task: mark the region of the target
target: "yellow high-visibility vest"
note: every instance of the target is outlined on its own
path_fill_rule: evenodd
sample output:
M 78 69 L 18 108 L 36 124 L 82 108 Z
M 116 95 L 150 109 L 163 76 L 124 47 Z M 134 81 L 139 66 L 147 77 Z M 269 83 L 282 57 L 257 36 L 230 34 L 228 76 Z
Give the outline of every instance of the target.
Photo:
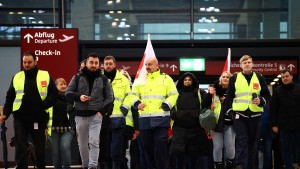
M 13 111 L 17 111 L 21 107 L 23 95 L 24 95 L 25 76 L 25 75 L 24 71 L 21 71 L 14 76 L 13 81 L 13 86 L 15 90 L 16 94 L 16 96 L 13 105 Z M 39 70 L 37 74 L 36 80 L 37 86 L 41 99 L 44 100 L 47 96 L 48 90 L 48 86 L 50 81 L 50 77 L 48 72 L 46 71 Z
M 216 124 L 218 124 L 219 117 L 221 112 L 221 103 L 219 98 L 220 97 L 216 95 L 215 97 L 214 108 L 214 114 L 216 118 Z
M 248 108 L 253 112 L 263 112 L 263 108 L 258 106 L 254 104 L 252 104 L 252 93 L 256 93 L 258 95 L 260 94 L 261 88 L 257 75 L 253 71 L 253 75 L 252 77 L 249 86 L 246 79 L 242 73 L 241 72 L 237 74 L 237 78 L 235 84 L 235 89 L 236 89 L 235 93 L 235 97 L 233 100 L 232 107 L 233 111 L 244 111 L 248 109 Z
M 162 104 L 162 103 L 166 103 L 169 107 L 171 109 L 176 103 L 176 101 L 178 97 L 178 93 L 176 87 L 172 78 L 164 73 L 159 72 L 161 71 L 157 71 L 152 73 L 148 73 L 146 79 L 146 84 L 141 84 L 133 87 L 132 91 L 133 95 L 133 103 L 134 103 L 138 100 L 140 100 L 145 106 L 143 110 L 139 110 L 139 114 L 141 118 L 144 117 L 156 117 L 160 116 L 164 117 L 166 116 L 170 116 L 170 111 L 165 111 L 161 108 Z
M 112 115 L 110 116 L 111 118 L 116 117 L 124 117 L 123 113 L 121 112 L 120 107 L 122 106 L 128 109 L 128 113 L 130 111 L 131 105 L 130 100 L 127 98 L 130 92 L 130 83 L 128 79 L 117 70 L 115 77 L 111 84 L 114 94 L 114 105 Z

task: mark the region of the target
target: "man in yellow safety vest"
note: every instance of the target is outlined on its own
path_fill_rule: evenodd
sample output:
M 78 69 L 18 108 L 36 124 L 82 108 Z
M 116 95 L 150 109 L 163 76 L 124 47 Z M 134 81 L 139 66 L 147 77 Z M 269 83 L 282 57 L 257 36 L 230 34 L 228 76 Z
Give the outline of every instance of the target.
M 166 74 L 161 71 L 158 67 L 158 60 L 154 57 L 149 57 L 145 62 L 147 72 L 145 84 L 134 85 L 132 89 L 133 96 L 133 104 L 135 109 L 139 111 L 139 127 L 140 131 L 139 136 L 141 140 L 141 143 L 144 149 L 145 163 L 149 168 L 164 169 L 168 168 L 168 129 L 170 126 L 170 110 L 176 103 L 178 97 L 178 93 L 176 87 L 172 78 Z
M 2 122 L 8 118 L 11 113 L 13 113 L 14 119 L 15 145 L 15 158 L 17 169 L 28 168 L 27 146 L 28 136 L 30 135 L 33 141 L 33 144 L 35 148 L 36 165 L 38 169 L 45 169 L 45 132 L 47 128 L 47 124 L 49 117 L 47 110 L 49 108 L 56 102 L 58 95 L 57 89 L 52 79 L 47 71 L 42 71 L 37 68 L 37 56 L 32 52 L 25 52 L 23 55 L 23 71 L 18 72 L 13 78 L 7 93 L 6 100 L 4 107 L 4 115 L 0 116 L 0 122 Z
M 270 97 L 270 94 L 268 89 L 267 84 L 264 78 L 261 74 L 256 73 L 252 71 L 253 63 L 252 58 L 248 55 L 244 55 L 240 60 L 240 66 L 243 71 L 233 75 L 230 79 L 227 92 L 227 96 L 225 100 L 225 110 L 227 114 L 233 118 L 234 131 L 236 132 L 235 155 L 234 165 L 236 169 L 255 169 L 255 155 L 257 151 L 257 147 L 259 142 L 259 138 L 261 125 L 261 116 L 263 109 Z

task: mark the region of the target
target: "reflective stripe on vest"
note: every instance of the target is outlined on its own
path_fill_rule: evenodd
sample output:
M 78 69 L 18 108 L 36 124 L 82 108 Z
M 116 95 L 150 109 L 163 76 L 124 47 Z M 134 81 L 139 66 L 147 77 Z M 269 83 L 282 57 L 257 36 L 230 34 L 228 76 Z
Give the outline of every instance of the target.
M 237 74 L 237 78 L 235 84 L 235 89 L 236 89 L 235 93 L 235 97 L 233 100 L 232 107 L 233 111 L 244 111 L 248 109 L 248 108 L 253 112 L 263 112 L 263 108 L 258 106 L 254 104 L 252 104 L 252 93 L 256 93 L 258 95 L 260 94 L 261 88 L 258 78 L 256 74 L 257 73 L 253 73 L 249 86 L 246 79 L 242 73 L 241 72 Z
M 53 107 L 52 107 L 48 109 L 49 111 L 49 118 L 47 126 L 47 132 L 50 137 L 52 133 L 52 129 L 53 117 Z
M 13 86 L 16 92 L 16 96 L 13 105 L 13 111 L 17 111 L 21 107 L 23 95 L 24 95 L 25 76 L 25 75 L 24 71 L 21 71 L 14 76 L 13 81 Z M 46 97 L 48 92 L 48 86 L 50 81 L 50 77 L 48 72 L 46 71 L 39 70 L 37 74 L 36 80 L 37 86 L 40 96 L 42 100 L 45 100 Z
M 53 116 L 53 107 L 52 107 L 48 109 L 49 115 L 49 119 L 47 125 L 47 132 L 50 137 L 52 133 Z M 69 114 L 67 114 L 68 120 L 69 118 Z
M 146 113 L 140 114 L 139 118 L 140 116 L 140 118 L 145 117 L 155 117 L 160 116 L 165 117 L 166 116 L 170 116 L 170 111 L 165 111 L 167 112 L 154 112 L 150 114 L 151 113 Z

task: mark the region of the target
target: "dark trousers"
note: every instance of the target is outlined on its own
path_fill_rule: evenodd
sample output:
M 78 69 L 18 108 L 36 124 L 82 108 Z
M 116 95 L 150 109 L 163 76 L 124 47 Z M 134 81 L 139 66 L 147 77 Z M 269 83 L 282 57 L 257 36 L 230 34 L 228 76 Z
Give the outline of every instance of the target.
M 296 157 L 297 157 L 296 161 L 300 166 L 300 131 L 298 130 L 289 130 L 281 129 L 280 132 L 283 144 L 283 158 L 285 166 L 285 169 L 292 169 L 294 168 L 292 164 L 293 164 L 292 155 L 295 147 L 296 149 Z M 297 145 L 294 147 L 295 143 Z
M 272 148 L 274 152 L 274 169 L 282 169 L 283 167 L 283 161 L 281 153 L 282 155 L 282 141 L 279 134 L 276 134 L 272 140 Z
M 124 137 L 123 144 L 123 151 L 122 156 L 123 154 L 123 159 L 121 167 L 121 169 L 129 169 L 128 165 L 127 167 L 128 159 L 126 157 L 126 149 L 130 148 L 129 149 L 130 157 L 130 169 L 140 169 L 142 168 L 140 162 L 139 150 L 137 140 L 131 140 L 130 142 L 130 146 L 129 148 L 128 145 L 129 140 Z
M 123 162 L 122 161 L 122 152 L 123 138 L 124 128 L 113 128 L 115 129 L 111 129 L 112 138 L 111 143 L 111 154 L 112 162 L 119 163 Z
M 168 167 L 169 154 L 168 151 L 168 128 L 164 127 L 155 127 L 151 129 L 146 129 L 140 130 L 140 134 L 139 136 L 141 140 L 143 149 L 144 149 L 145 164 L 147 167 L 147 169 L 167 169 Z
M 269 135 L 265 135 L 263 138 L 262 143 L 263 149 L 262 147 L 263 153 L 263 169 L 272 169 L 272 139 Z
M 186 156 L 185 154 L 181 154 L 176 156 L 176 169 L 208 169 L 209 167 L 209 157 L 207 156 Z
M 261 118 L 260 116 L 251 118 L 247 118 L 242 116 L 239 116 L 239 118 L 233 120 L 235 133 L 236 133 L 235 150 L 235 166 L 240 166 L 244 169 L 255 169 L 256 152 L 257 152 L 259 142 L 261 125 Z
M 99 161 L 101 167 L 99 168 L 104 168 L 103 165 L 105 163 L 109 166 L 111 165 L 110 150 L 111 134 L 110 129 L 108 128 L 102 128 L 100 132 L 100 145 L 99 158 L 98 162 Z
M 38 169 L 45 169 L 45 134 L 46 124 L 38 124 L 38 129 L 34 129 L 34 125 L 33 123 L 25 122 L 22 120 L 15 118 L 14 117 L 14 121 L 15 143 L 15 160 L 17 165 L 17 169 L 24 169 L 28 168 L 28 157 L 27 150 L 29 134 L 31 136 L 33 143 L 35 149 L 36 165 Z

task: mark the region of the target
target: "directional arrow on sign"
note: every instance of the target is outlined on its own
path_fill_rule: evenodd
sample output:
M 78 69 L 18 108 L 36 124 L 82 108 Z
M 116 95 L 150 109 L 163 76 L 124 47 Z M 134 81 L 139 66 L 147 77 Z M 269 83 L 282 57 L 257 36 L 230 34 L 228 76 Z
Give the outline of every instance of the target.
M 173 73 L 177 67 L 177 66 L 173 64 L 173 65 L 170 66 L 170 68 L 172 69 Z
M 289 64 L 287 67 L 291 68 L 290 69 L 291 72 L 292 70 L 295 66 L 292 64 Z
M 27 43 L 30 43 L 30 39 L 33 39 L 33 36 L 32 35 L 28 33 L 28 35 L 27 33 L 24 37 L 25 40 L 27 37 Z

